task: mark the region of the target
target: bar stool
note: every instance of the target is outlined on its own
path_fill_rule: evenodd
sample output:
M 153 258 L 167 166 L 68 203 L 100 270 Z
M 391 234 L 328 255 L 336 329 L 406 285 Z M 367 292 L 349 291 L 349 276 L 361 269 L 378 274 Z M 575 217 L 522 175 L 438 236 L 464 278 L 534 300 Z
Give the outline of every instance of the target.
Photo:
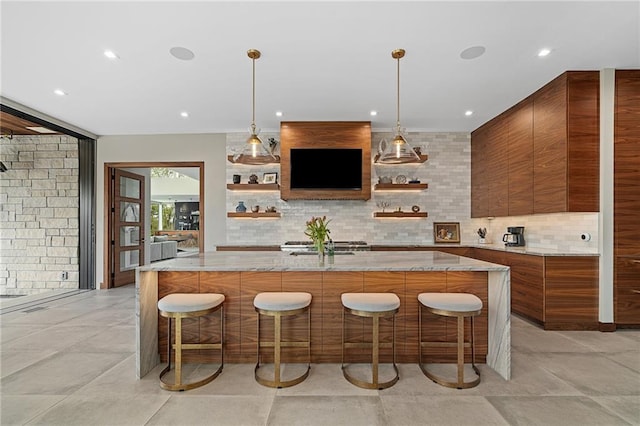
M 226 297 L 222 294 L 210 293 L 174 293 L 166 296 L 159 300 L 157 304 L 160 316 L 168 318 L 167 366 L 160 374 L 160 386 L 164 389 L 174 391 L 182 391 L 200 387 L 214 380 L 222 372 L 224 360 L 223 354 L 224 328 L 224 312 L 223 303 Z M 201 380 L 190 383 L 182 383 L 182 351 L 196 349 L 220 349 L 220 366 L 214 373 Z M 182 343 L 182 318 L 188 318 L 201 317 L 219 310 L 220 334 L 220 339 L 218 343 L 207 344 L 203 343 L 191 344 Z M 171 352 L 172 346 L 175 351 L 175 374 L 174 383 L 168 383 L 162 379 L 171 369 Z M 171 320 L 175 318 L 175 344 L 171 344 Z
M 264 292 L 256 295 L 254 299 L 254 306 L 257 313 L 257 361 L 254 372 L 255 380 L 265 386 L 277 388 L 290 387 L 303 381 L 309 376 L 311 356 L 310 305 L 313 295 L 303 292 Z M 305 373 L 291 380 L 282 381 L 281 374 L 281 351 L 282 347 L 308 347 L 307 366 Z M 286 317 L 298 315 L 304 312 L 308 312 L 307 331 L 307 341 L 282 341 L 282 332 L 281 325 L 282 317 Z M 269 380 L 259 376 L 258 372 L 261 367 L 261 347 L 274 347 L 274 380 Z M 260 324 L 262 315 L 274 317 L 274 340 L 262 342 L 260 336 Z
M 441 385 L 448 387 L 462 389 L 474 387 L 480 383 L 480 372 L 475 364 L 474 323 L 474 317 L 480 315 L 483 305 L 482 300 L 473 294 L 465 293 L 422 293 L 417 297 L 420 303 L 419 326 L 419 364 L 422 371 L 428 378 Z M 422 347 L 457 347 L 457 382 L 448 381 L 427 370 L 426 366 L 422 362 Z M 457 318 L 457 342 L 423 342 L 422 337 L 422 322 L 423 310 L 436 315 Z M 464 382 L 464 349 L 471 347 L 472 367 L 477 376 L 473 381 Z M 471 319 L 471 333 L 470 342 L 464 342 L 464 320 L 467 316 Z
M 395 358 L 395 314 L 399 311 L 400 303 L 399 297 L 393 293 L 345 293 L 340 296 L 343 305 L 342 326 L 342 369 L 344 377 L 351 383 L 359 387 L 367 389 L 385 389 L 394 385 L 399 379 L 399 373 Z M 370 382 L 358 379 L 349 373 L 344 361 L 346 348 L 372 348 L 372 381 Z M 372 317 L 372 343 L 351 343 L 345 342 L 345 313 L 361 317 Z M 379 348 L 392 347 L 392 364 L 396 374 L 390 381 L 379 383 Z M 392 318 L 392 343 L 380 343 L 379 334 L 379 318 L 388 318 Z

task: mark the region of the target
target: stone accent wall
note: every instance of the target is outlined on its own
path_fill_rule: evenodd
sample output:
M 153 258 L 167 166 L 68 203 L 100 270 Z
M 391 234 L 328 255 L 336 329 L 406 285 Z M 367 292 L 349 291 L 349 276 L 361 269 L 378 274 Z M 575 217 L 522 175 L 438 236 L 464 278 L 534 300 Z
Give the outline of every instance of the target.
M 281 219 L 237 219 L 227 218 L 227 244 L 279 244 L 287 240 L 307 240 L 304 234 L 305 222 L 312 216 L 325 215 L 331 219 L 330 229 L 335 240 L 364 240 L 371 244 L 433 244 L 433 222 L 460 222 L 463 242 L 473 242 L 473 230 L 462 223 L 470 221 L 470 135 L 464 132 L 438 133 L 412 132 L 406 135 L 413 146 L 420 146 L 423 154 L 429 155 L 429 160 L 422 164 L 396 165 L 372 165 L 372 175 L 371 186 L 375 184 L 380 176 L 390 176 L 394 179 L 399 175 L 404 175 L 408 178 L 416 177 L 430 185 L 425 191 L 389 192 L 372 191 L 372 199 L 366 201 L 304 200 L 282 201 L 278 192 L 251 192 L 227 191 L 226 211 L 235 211 L 235 207 L 241 199 L 248 208 L 258 204 L 263 212 L 265 206 L 275 206 L 282 215 Z M 417 205 L 430 216 L 425 219 L 381 219 L 373 217 L 373 213 L 382 209 L 376 205 L 381 202 L 389 202 L 388 211 L 401 207 L 403 211 L 410 211 L 413 205 Z M 261 180 L 264 172 L 280 172 L 280 165 L 256 166 L 233 165 L 227 162 L 227 182 L 232 183 L 232 174 L 242 174 L 242 183 L 247 183 L 249 174 L 256 173 Z M 241 149 L 246 139 L 246 133 L 227 134 L 227 153 L 231 155 Z M 377 153 L 379 141 L 384 137 L 389 141 L 393 136 L 389 133 L 372 133 L 372 153 Z M 280 138 L 277 134 L 260 135 L 265 141 L 270 137 Z M 323 172 L 331 174 L 331 165 L 326 165 Z
M 0 267 L 0 295 L 30 295 L 57 289 L 77 289 L 79 285 L 78 247 L 79 243 L 78 145 L 77 139 L 66 136 L 15 136 L 10 140 L 4 137 L 0 140 L 0 159 L 9 169 L 0 175 L 0 256 L 2 260 Z M 67 272 L 69 278 L 63 279 L 62 272 Z

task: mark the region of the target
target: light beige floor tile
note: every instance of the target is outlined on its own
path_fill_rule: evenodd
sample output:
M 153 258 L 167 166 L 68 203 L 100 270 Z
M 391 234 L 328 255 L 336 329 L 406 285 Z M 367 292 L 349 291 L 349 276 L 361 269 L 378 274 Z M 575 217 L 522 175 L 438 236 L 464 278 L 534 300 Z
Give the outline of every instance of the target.
M 556 333 L 562 336 L 566 337 L 580 344 L 588 347 L 595 352 L 600 352 L 615 353 L 621 351 L 628 350 L 630 346 L 629 337 L 630 334 L 625 335 L 624 333 L 614 332 L 607 333 L 590 331 L 564 331 Z M 640 352 L 640 340 L 635 347 Z
M 347 425 L 352 426 L 363 425 L 370 426 L 387 424 L 380 397 L 376 396 L 277 396 L 273 403 L 267 425 L 302 425 L 306 426 L 321 425 Z
M 86 353 L 58 353 L 50 357 L 22 370 L 3 378 L 1 382 L 3 395 L 63 395 L 72 393 L 124 359 L 125 355 L 117 353 L 104 354 Z
M 121 324 L 127 321 L 135 320 L 134 313 L 131 309 L 124 309 L 112 307 L 107 307 L 90 311 L 65 322 L 65 325 L 70 326 L 98 326 L 103 327 Z
M 381 395 L 382 402 L 389 425 L 407 426 L 416 425 L 450 425 L 454 426 L 473 425 L 504 425 L 508 424 L 500 414 L 484 397 L 476 396 L 463 396 L 459 393 L 457 397 L 439 396 L 426 397 L 414 396 L 391 396 Z
M 51 326 L 48 325 L 35 324 L 17 325 L 12 325 L 9 323 L 7 324 L 2 324 L 0 331 L 0 343 L 4 345 L 12 341 L 29 335 L 43 330 Z
M 276 389 L 263 386 L 256 382 L 254 376 L 254 364 L 225 364 L 222 372 L 215 380 L 204 386 L 189 391 L 184 393 L 186 395 L 220 395 L 263 396 L 272 398 L 275 395 Z M 203 377 L 203 371 L 201 367 L 197 374 Z
M 83 314 L 85 310 L 73 309 L 51 308 L 45 308 L 45 309 L 29 312 L 28 313 L 21 311 L 7 322 L 10 324 L 47 324 L 51 325 L 63 323 Z M 3 322 L 6 319 L 3 314 Z
M 303 382 L 298 385 L 278 390 L 276 394 L 286 396 L 297 395 L 301 396 L 308 395 L 323 395 L 327 396 L 346 395 L 377 395 L 377 391 L 364 389 L 355 386 L 347 381 L 343 375 L 340 364 L 313 364 L 308 378 Z
M 118 396 L 111 394 L 101 398 L 79 395 L 71 395 L 31 421 L 30 425 L 70 426 L 75 425 L 81 426 L 90 425 L 116 425 L 120 426 L 133 425 L 143 425 L 165 404 L 169 397 L 160 395 L 155 396 L 137 395 Z
M 634 351 L 623 351 L 616 353 L 607 353 L 606 357 L 615 361 L 639 373 L 640 373 L 640 351 Z
M 523 352 L 566 352 L 585 353 L 594 351 L 591 348 L 562 335 L 557 332 L 551 332 L 540 329 L 534 326 L 520 328 L 511 336 L 512 350 Z
M 64 325 L 57 325 L 45 329 L 39 332 L 30 334 L 24 337 L 12 341 L 9 347 L 13 350 L 63 350 L 70 347 L 79 342 L 81 342 L 101 332 L 100 328 L 94 327 L 76 326 L 68 327 Z
M 640 395 L 640 374 L 609 359 L 597 353 L 576 354 L 548 353 L 534 355 L 538 363 L 553 374 L 571 385 L 586 395 L 594 396 L 613 395 Z
M 626 421 L 607 410 L 588 397 L 538 397 L 530 396 L 528 397 L 486 397 L 491 403 L 509 423 L 513 425 L 577 426 L 628 425 Z
M 633 425 L 640 425 L 640 396 L 609 396 L 605 397 L 592 397 L 592 399 L 615 414 L 621 417 Z
M 141 379 L 136 378 L 135 370 L 135 354 L 130 356 L 110 369 L 106 371 L 79 389 L 77 393 L 85 395 L 92 395 L 98 398 L 104 395 L 114 394 L 119 395 L 139 394 L 142 395 L 172 395 L 171 392 L 161 389 L 159 385 L 159 374 L 165 365 L 159 365 L 148 374 Z
M 255 396 L 192 396 L 172 396 L 146 424 L 147 426 L 158 425 L 165 425 L 169 426 L 184 425 L 196 426 L 201 425 L 231 426 L 242 425 L 265 425 L 273 400 L 272 396 L 268 398 Z
M 16 396 L 3 394 L 0 398 L 0 423 L 4 426 L 17 425 L 21 425 L 25 424 L 32 419 L 52 407 L 60 401 L 67 397 L 67 395 L 24 395 Z
M 99 328 L 98 333 L 73 345 L 66 350 L 74 352 L 116 352 L 135 353 L 136 349 L 135 336 L 135 327 L 131 325 L 117 325 L 107 328 Z
M 0 377 L 5 377 L 55 354 L 58 351 L 52 350 L 24 351 L 15 351 L 11 350 L 9 351 L 4 351 L 0 352 L 0 357 L 1 361 L 0 366 Z

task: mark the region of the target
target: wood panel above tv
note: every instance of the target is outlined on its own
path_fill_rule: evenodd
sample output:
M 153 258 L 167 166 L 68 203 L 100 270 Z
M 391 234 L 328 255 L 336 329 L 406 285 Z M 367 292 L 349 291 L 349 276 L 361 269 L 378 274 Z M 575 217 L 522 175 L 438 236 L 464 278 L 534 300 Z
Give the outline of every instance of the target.
M 282 200 L 305 199 L 368 200 L 371 195 L 371 123 L 367 121 L 349 122 L 315 122 L 281 122 L 281 196 Z M 360 188 L 354 189 L 318 188 L 292 188 L 291 161 L 291 149 L 362 149 L 361 178 L 362 178 Z M 322 174 L 337 173 L 335 165 L 330 164 L 317 164 L 315 173 Z

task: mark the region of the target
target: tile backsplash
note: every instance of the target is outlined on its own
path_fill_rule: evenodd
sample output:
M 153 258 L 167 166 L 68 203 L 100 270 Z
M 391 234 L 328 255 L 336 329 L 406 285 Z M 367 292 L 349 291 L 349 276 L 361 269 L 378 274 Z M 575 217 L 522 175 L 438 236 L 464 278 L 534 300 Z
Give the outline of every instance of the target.
M 475 231 L 480 227 L 487 227 L 489 238 L 496 242 L 500 241 L 508 226 L 525 226 L 525 238 L 529 247 L 550 248 L 570 250 L 598 251 L 598 213 L 569 213 L 496 218 L 470 219 L 470 134 L 463 132 L 436 133 L 412 132 L 406 136 L 410 144 L 429 156 L 428 161 L 422 164 L 392 165 L 373 164 L 371 185 L 376 184 L 380 176 L 417 178 L 430 186 L 424 191 L 373 191 L 369 201 L 307 200 L 281 201 L 279 192 L 227 191 L 226 211 L 234 211 L 239 201 L 243 201 L 248 208 L 258 204 L 262 212 L 266 206 L 274 206 L 283 216 L 278 219 L 226 219 L 227 243 L 237 245 L 265 244 L 274 245 L 289 240 L 307 240 L 304 234 L 305 222 L 312 216 L 326 216 L 331 219 L 330 229 L 333 240 L 363 240 L 371 244 L 433 244 L 433 222 L 461 222 L 461 244 L 471 244 L 477 242 L 478 237 Z M 241 183 L 247 183 L 250 174 L 256 174 L 261 181 L 264 173 L 280 172 L 280 165 L 253 166 L 235 165 L 227 162 L 226 179 L 231 184 L 233 174 L 241 174 Z M 399 208 L 409 212 L 414 204 L 429 213 L 427 219 L 381 219 L 373 217 L 373 213 L 382 210 L 378 205 L 382 202 L 389 203 L 386 212 Z M 246 139 L 246 133 L 228 133 L 227 138 L 227 154 L 231 155 L 241 150 Z M 372 155 L 376 154 L 381 138 L 392 139 L 392 133 L 373 132 L 372 137 Z M 583 242 L 579 237 L 582 232 L 591 233 L 591 241 Z M 262 134 L 263 141 L 271 137 L 279 140 L 278 133 Z

